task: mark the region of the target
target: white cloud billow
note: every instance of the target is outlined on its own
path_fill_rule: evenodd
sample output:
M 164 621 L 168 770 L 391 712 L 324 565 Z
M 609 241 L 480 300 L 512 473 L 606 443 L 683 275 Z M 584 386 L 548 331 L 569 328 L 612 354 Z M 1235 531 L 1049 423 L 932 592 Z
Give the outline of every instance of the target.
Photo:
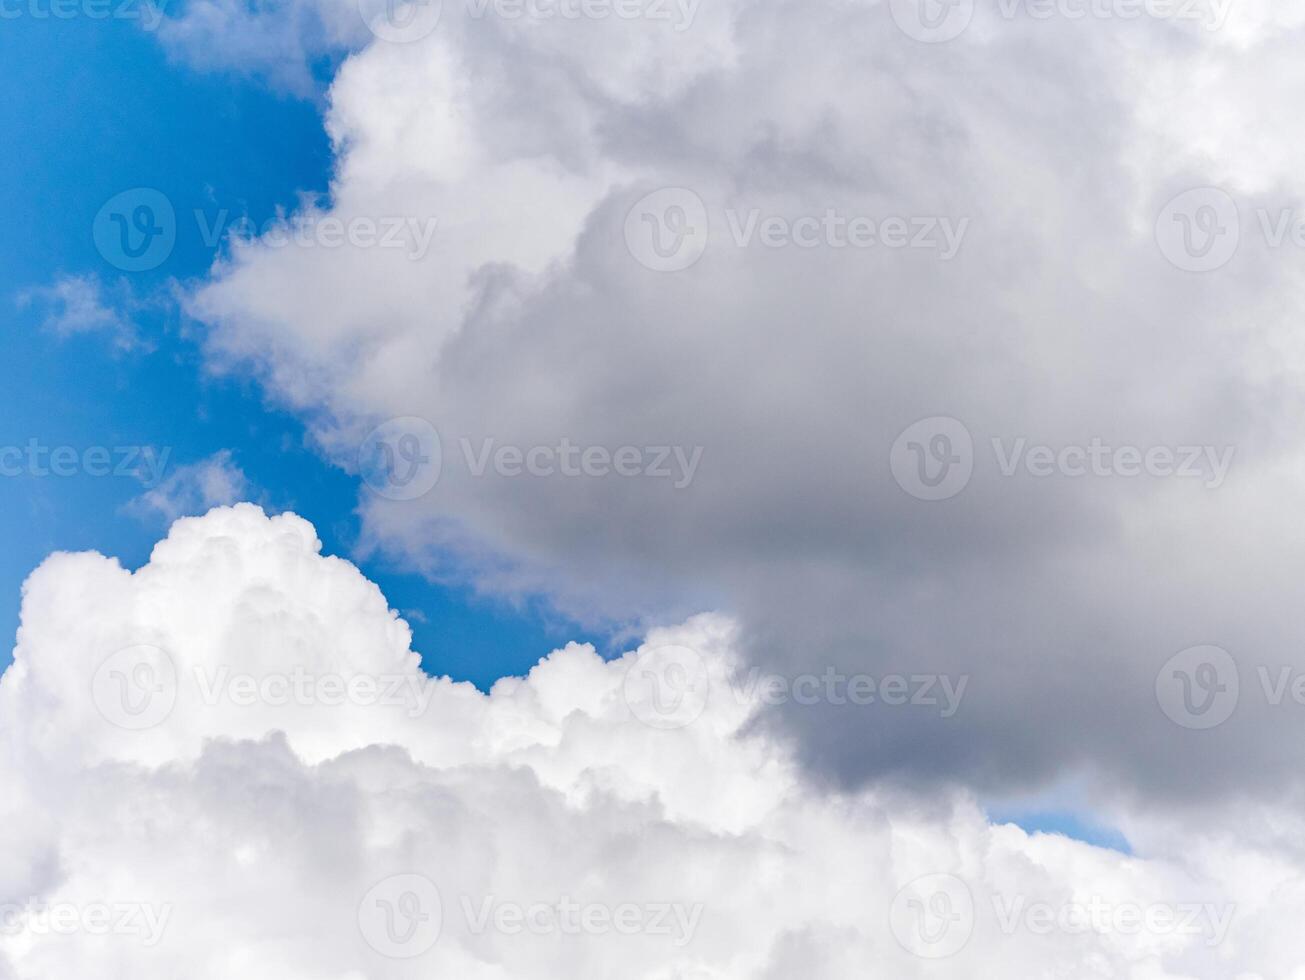
M 0 808 L 8 843 L 0 862 L 0 977 L 31 980 L 48 976 L 308 980 L 453 976 L 475 980 L 552 977 L 740 980 L 804 976 L 972 977 L 978 973 L 1160 978 L 1300 976 L 1301 861 L 1287 842 L 1300 828 L 1297 814 L 1263 812 L 1264 833 L 1252 842 L 1217 827 L 1178 839 L 1169 824 L 1139 817 L 1128 829 L 1146 844 L 1135 857 L 988 822 L 966 796 L 923 803 L 874 791 L 843 795 L 807 784 L 783 743 L 745 728 L 754 709 L 729 681 L 738 663 L 735 625 L 714 615 L 650 634 L 641 649 L 609 662 L 574 643 L 543 658 L 527 677 L 502 679 L 489 694 L 422 673 L 405 624 L 352 564 L 324 555 L 309 523 L 242 505 L 179 521 L 137 572 L 97 554 L 54 554 L 27 582 L 16 660 L 0 681 Z M 698 663 L 709 681 L 655 706 L 638 670 Z

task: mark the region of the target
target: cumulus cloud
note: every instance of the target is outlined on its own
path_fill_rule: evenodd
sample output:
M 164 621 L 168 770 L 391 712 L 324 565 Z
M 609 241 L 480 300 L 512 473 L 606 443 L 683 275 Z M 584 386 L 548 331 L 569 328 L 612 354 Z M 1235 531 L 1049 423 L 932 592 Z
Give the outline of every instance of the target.
M 302 519 L 242 505 L 179 521 L 136 572 L 98 554 L 54 554 L 27 581 L 15 659 L 0 681 L 0 808 L 11 844 L 0 858 L 0 977 L 250 977 L 304 980 L 454 976 L 482 980 L 510 977 L 749 978 L 846 978 L 866 971 L 901 977 L 1045 976 L 1165 978 L 1298 976 L 1301 901 L 1298 813 L 1262 810 L 1262 833 L 1242 836 L 1215 822 L 1178 840 L 1171 825 L 1141 815 L 1128 827 L 1140 844 L 1135 857 L 988 822 L 967 795 L 924 802 L 879 790 L 844 794 L 810 785 L 784 743 L 747 726 L 759 704 L 739 691 L 738 625 L 714 613 L 650 633 L 641 647 L 611 661 L 576 643 L 547 655 L 526 677 L 501 679 L 489 693 L 423 673 L 406 625 L 352 564 L 321 553 L 314 529 Z
M 798 734 L 803 761 L 846 781 L 960 782 L 996 794 L 1033 791 L 1063 779 L 1166 807 L 1203 802 L 1215 785 L 1266 798 L 1294 793 L 1301 765 L 1290 703 L 1272 703 L 1257 675 L 1302 667 L 1294 590 L 1302 568 L 1301 376 L 1298 121 L 1300 17 L 1270 3 L 1180 5 L 960 3 L 956 36 L 944 41 L 909 2 L 729 2 L 703 4 L 688 27 L 652 16 L 596 18 L 509 14 L 498 4 L 445 3 L 438 26 L 407 44 L 377 39 L 341 65 L 325 119 L 337 153 L 330 214 L 348 228 L 396 215 L 439 220 L 431 249 L 248 247 L 222 261 L 189 298 L 215 362 L 256 371 L 275 398 L 302 413 L 342 467 L 427 466 L 417 482 L 363 494 L 367 537 L 433 575 L 472 579 L 488 591 L 543 594 L 579 619 L 664 624 L 705 608 L 726 609 L 739 625 L 740 655 L 768 672 L 970 676 L 963 709 L 945 719 L 937 711 L 863 712 L 850 705 L 777 703 L 753 724 Z M 1226 649 L 1243 682 L 1239 707 L 1218 729 L 1196 734 L 1158 707 L 1157 678 L 1184 696 L 1169 659 L 1196 646 Z M 1201 664 L 1199 697 L 1230 690 Z M 674 447 L 698 466 L 674 468 Z

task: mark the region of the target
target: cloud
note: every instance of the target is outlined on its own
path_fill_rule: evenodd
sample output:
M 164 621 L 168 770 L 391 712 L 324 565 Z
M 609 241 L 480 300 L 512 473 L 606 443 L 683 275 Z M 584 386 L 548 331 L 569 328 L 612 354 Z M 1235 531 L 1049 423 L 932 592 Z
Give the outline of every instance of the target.
M 316 90 L 315 77 L 323 64 L 362 44 L 370 37 L 356 3 L 349 0 L 310 2 L 303 0 L 277 0 L 271 3 L 250 4 L 234 0 L 193 0 L 175 15 L 161 18 L 155 26 L 161 42 L 172 57 L 198 69 L 208 71 L 227 71 L 264 79 L 271 85 L 304 97 Z
M 1213 788 L 1270 799 L 1296 791 L 1301 770 L 1292 717 L 1249 686 L 1230 720 L 1202 738 L 1159 710 L 1156 685 L 1170 659 L 1191 646 L 1226 648 L 1248 685 L 1261 669 L 1302 668 L 1293 582 L 1305 571 L 1300 427 L 1303 353 L 1296 311 L 1303 269 L 1291 237 L 1303 160 L 1292 117 L 1301 19 L 1268 4 L 1182 6 L 1202 19 L 1094 4 L 1091 16 L 982 2 L 954 40 L 920 39 L 907 3 L 704 4 L 688 30 L 664 21 L 518 16 L 447 3 L 437 29 L 407 45 L 376 41 L 340 66 L 325 121 L 337 152 L 331 215 L 346 224 L 398 215 L 439 221 L 424 259 L 396 249 L 250 246 L 222 263 L 192 293 L 188 310 L 207 325 L 211 360 L 255 372 L 277 400 L 301 413 L 341 467 L 432 465 L 416 483 L 363 491 L 367 539 L 436 577 L 470 579 L 489 592 L 542 594 L 582 622 L 673 623 L 700 609 L 726 609 L 739 625 L 741 655 L 767 672 L 971 676 L 963 707 L 953 717 L 782 702 L 754 723 L 798 736 L 803 763 L 841 780 L 967 785 L 993 795 L 1035 792 L 1066 780 L 1172 809 L 1208 800 Z M 674 447 L 702 457 L 690 483 L 652 474 Z M 925 484 L 964 449 L 957 487 Z M 411 418 L 392 442 L 366 440 L 373 425 Z
M 19 308 L 34 306 L 44 312 L 43 328 L 63 339 L 82 334 L 103 333 L 109 335 L 118 349 L 129 350 L 143 346 L 135 326 L 122 312 L 136 310 L 138 306 L 126 282 L 117 283 L 115 299 L 106 299 L 106 288 L 97 275 L 65 275 L 48 286 L 27 288 L 17 296 Z
M 843 794 L 808 783 L 785 744 L 747 727 L 758 706 L 731 683 L 740 661 L 736 623 L 712 614 L 650 633 L 641 647 L 609 662 L 576 643 L 545 656 L 526 678 L 504 678 L 488 693 L 422 673 L 407 626 L 352 564 L 326 555 L 307 521 L 242 505 L 179 521 L 138 571 L 97 554 L 53 554 L 26 582 L 16 658 L 0 680 L 0 809 L 10 844 L 0 861 L 0 976 L 277 977 L 286 980 L 454 977 L 776 978 L 801 972 L 818 980 L 874 971 L 901 977 L 971 977 L 982 968 L 1013 976 L 1292 976 L 1301 954 L 1294 929 L 1302 910 L 1299 810 L 1258 810 L 1262 824 L 1208 822 L 1195 834 L 1140 814 L 1128 826 L 1136 857 L 986 821 L 968 796 L 918 800 L 880 790 Z
M 251 488 L 245 473 L 234 461 L 231 451 L 224 449 L 198 462 L 173 468 L 161 481 L 127 504 L 128 511 L 137 515 L 158 518 L 169 524 L 184 515 L 200 515 L 218 505 L 231 504 L 249 497 Z M 166 459 L 159 465 L 166 466 Z

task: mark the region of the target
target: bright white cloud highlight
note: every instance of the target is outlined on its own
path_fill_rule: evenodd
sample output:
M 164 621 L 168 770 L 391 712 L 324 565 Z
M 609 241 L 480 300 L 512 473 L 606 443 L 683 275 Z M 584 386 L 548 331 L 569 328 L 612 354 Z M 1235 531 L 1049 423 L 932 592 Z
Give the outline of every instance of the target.
M 0 861 L 0 977 L 33 980 L 50 976 L 307 980 L 454 976 L 472 979 L 539 978 L 846 978 L 866 971 L 901 977 L 1046 976 L 1163 978 L 1299 976 L 1300 861 L 1286 841 L 1300 830 L 1298 816 L 1265 812 L 1264 833 L 1246 838 L 1216 829 L 1177 839 L 1162 822 L 1129 826 L 1146 845 L 1137 858 L 988 823 L 965 797 L 930 804 L 882 793 L 832 794 L 806 783 L 783 744 L 746 730 L 754 708 L 729 683 L 738 662 L 736 626 L 714 615 L 650 634 L 641 648 L 609 663 L 579 644 L 552 652 L 524 678 L 502 679 L 489 694 L 422 673 L 406 626 L 352 564 L 324 555 L 309 523 L 242 505 L 179 521 L 137 572 L 97 554 L 54 554 L 28 580 L 15 661 L 0 681 L 0 807 L 8 842 Z

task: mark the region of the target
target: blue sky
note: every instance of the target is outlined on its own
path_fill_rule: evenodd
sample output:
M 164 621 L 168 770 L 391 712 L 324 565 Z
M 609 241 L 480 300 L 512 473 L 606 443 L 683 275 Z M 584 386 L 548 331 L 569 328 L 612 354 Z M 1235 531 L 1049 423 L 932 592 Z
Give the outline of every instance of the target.
M 165 301 L 170 282 L 204 274 L 214 256 L 192 211 L 201 209 L 208 223 L 224 212 L 262 222 L 306 191 L 322 194 L 328 184 L 331 151 L 321 124 L 320 102 L 284 95 L 258 82 L 171 65 L 155 38 L 133 22 L 23 18 L 7 21 L 0 35 L 0 124 L 10 179 L 0 183 L 0 207 L 8 225 L 0 240 L 0 327 L 8 370 L 0 417 L 0 445 L 26 447 L 33 438 L 43 447 L 168 447 L 170 467 L 192 464 L 225 449 L 248 477 L 257 498 L 273 509 L 292 509 L 314 522 L 327 552 L 352 557 L 358 534 L 357 482 L 306 447 L 302 424 L 270 405 L 248 380 L 214 377 L 203 370 L 196 336 Z M 166 528 L 161 517 L 123 510 L 145 488 L 129 476 L 22 476 L 0 477 L 0 633 L 11 638 L 17 626 L 21 582 L 51 551 L 95 549 L 137 568 Z M 540 612 L 472 596 L 396 570 L 379 559 L 362 564 L 396 608 L 406 611 L 428 668 L 483 685 L 504 674 L 522 671 L 577 631 Z M 158 188 L 173 202 L 177 216 L 177 242 L 170 256 L 153 271 L 123 273 L 101 258 L 92 236 L 93 219 L 109 198 L 136 187 Z M 106 332 L 62 337 L 42 328 L 47 304 L 19 298 L 66 276 L 98 275 L 112 298 L 135 297 L 130 317 L 148 349 L 121 350 Z M 10 644 L 0 644 L 0 666 L 11 660 Z

